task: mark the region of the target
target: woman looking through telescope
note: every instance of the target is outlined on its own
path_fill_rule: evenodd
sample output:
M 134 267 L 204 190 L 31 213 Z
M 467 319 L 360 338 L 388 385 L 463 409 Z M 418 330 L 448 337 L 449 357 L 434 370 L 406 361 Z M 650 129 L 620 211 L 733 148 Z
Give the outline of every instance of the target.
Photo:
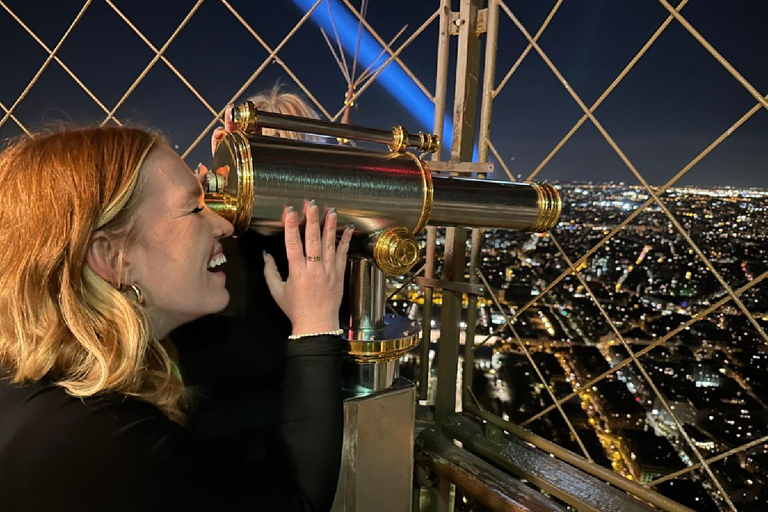
M 327 483 L 309 468 L 309 460 L 322 471 L 338 465 L 339 454 L 331 447 L 341 428 L 341 339 L 336 333 L 350 229 L 336 246 L 336 212 L 327 212 L 322 227 L 317 206 L 306 205 L 305 244 L 301 243 L 297 212 L 286 210 L 284 220 L 289 277 L 283 281 L 271 257 L 265 256 L 265 279 L 269 290 L 290 321 L 294 339 L 286 342 L 287 355 L 280 411 L 280 426 L 274 438 L 261 440 L 282 453 L 285 464 L 279 469 L 255 459 L 236 464 L 207 449 L 184 427 L 188 397 L 177 368 L 167 353 L 165 340 L 169 331 L 197 318 L 222 310 L 229 300 L 223 271 L 222 241 L 232 233 L 232 226 L 204 205 L 202 188 L 177 154 L 158 136 L 138 129 L 113 127 L 69 130 L 22 139 L 0 153 L 0 248 L 0 444 L 0 501 L 3 511 L 84 510 L 217 510 L 221 509 L 318 510 L 331 506 Z
M 287 274 L 287 262 L 284 245 L 279 236 L 264 236 L 253 231 L 247 231 L 240 236 L 222 241 L 228 258 L 227 269 L 228 274 L 227 287 L 232 298 L 226 310 L 182 326 L 171 334 L 179 353 L 180 364 L 187 384 L 195 390 L 195 402 L 190 413 L 190 426 L 201 440 L 235 463 L 254 460 L 267 460 L 269 464 L 278 467 L 286 463 L 282 454 L 270 450 L 263 438 L 272 436 L 279 423 L 278 414 L 283 381 L 285 377 L 286 348 L 285 339 L 290 333 L 290 323 L 270 295 L 264 278 L 262 254 L 264 250 L 272 255 L 281 274 Z M 262 111 L 317 119 L 318 115 L 299 95 L 283 90 L 279 84 L 270 89 L 259 93 L 249 99 Z M 231 119 L 231 109 L 225 111 L 225 125 L 216 129 L 211 139 L 212 153 L 227 133 L 238 129 Z M 338 467 L 320 470 L 327 493 L 332 499 L 338 477 Z M 264 134 L 293 140 L 307 140 L 307 135 L 295 132 L 264 130 Z M 342 427 L 340 422 L 337 437 L 328 443 L 329 450 L 341 451 Z M 200 165 L 198 175 L 202 178 L 207 169 Z

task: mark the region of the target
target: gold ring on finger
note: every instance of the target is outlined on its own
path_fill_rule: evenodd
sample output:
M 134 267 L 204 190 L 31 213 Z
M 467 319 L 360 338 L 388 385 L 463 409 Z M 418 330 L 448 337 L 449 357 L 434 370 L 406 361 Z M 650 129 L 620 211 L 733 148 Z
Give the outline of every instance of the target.
M 307 256 L 306 259 L 307 261 L 316 262 L 317 262 L 322 260 L 322 257 L 318 256 Z

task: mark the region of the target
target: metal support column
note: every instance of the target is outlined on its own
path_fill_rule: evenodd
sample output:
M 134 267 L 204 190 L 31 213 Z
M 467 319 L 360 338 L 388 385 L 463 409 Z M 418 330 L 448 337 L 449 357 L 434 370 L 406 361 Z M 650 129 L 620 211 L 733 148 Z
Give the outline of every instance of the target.
M 459 17 L 456 21 L 459 27 L 459 33 L 453 115 L 453 138 L 451 150 L 451 162 L 472 162 L 477 109 L 480 48 L 478 29 L 478 14 L 483 0 L 461 0 Z M 456 410 L 456 385 L 460 336 L 459 324 L 462 311 L 462 292 L 443 290 L 437 370 L 438 374 L 435 408 L 435 415 L 438 425 Z M 467 230 L 463 228 L 448 228 L 446 234 L 443 268 L 443 280 L 463 282 L 466 266 L 466 246 Z M 437 486 L 439 497 L 437 507 L 439 511 L 448 511 L 450 499 L 450 485 L 445 478 L 438 478 Z
M 474 341 L 476 330 L 478 302 L 478 295 L 472 294 L 468 294 L 468 299 L 466 327 L 464 341 L 464 358 L 462 374 L 462 404 L 469 400 L 468 391 L 472 387 L 474 368 Z M 470 281 L 473 284 L 477 284 L 478 280 L 476 271 L 480 258 L 480 248 L 482 240 L 482 229 L 474 228 L 471 233 L 470 271 L 469 269 Z
M 486 12 L 486 38 L 480 123 L 478 143 L 479 149 L 478 162 L 487 162 L 494 87 L 495 87 L 495 74 L 499 17 L 499 9 L 497 0 L 489 0 Z M 470 399 L 467 395 L 473 381 L 474 365 L 474 339 L 476 331 L 477 311 L 477 297 L 470 295 L 467 313 L 467 327 L 465 335 L 465 341 L 464 362 L 462 374 L 462 403 L 466 403 Z M 478 284 L 476 269 L 479 264 L 482 239 L 482 229 L 474 228 L 471 232 L 470 283 Z M 487 173 L 478 173 L 476 177 L 483 179 L 487 177 Z
M 420 353 L 419 368 L 418 400 L 423 401 L 428 400 L 430 364 L 429 358 L 431 347 L 431 322 L 433 314 L 433 287 L 426 287 L 424 290 L 424 305 L 422 311 L 422 333 Z M 435 258 L 436 240 L 436 227 L 427 227 L 427 233 L 426 248 L 425 277 L 432 279 L 434 276 Z
M 444 124 L 446 105 L 448 74 L 448 68 L 450 49 L 451 0 L 441 0 L 439 26 L 439 37 L 437 55 L 436 83 L 434 101 L 435 109 L 433 133 L 443 140 L 444 136 Z M 418 400 L 427 400 L 429 383 L 429 357 L 431 341 L 431 322 L 433 310 L 433 289 L 429 287 L 424 289 L 424 305 L 422 319 L 422 330 Z M 427 226 L 425 277 L 430 279 L 434 278 L 434 271 L 436 240 L 436 227 Z M 431 154 L 432 161 L 439 161 L 441 157 L 441 151 Z
M 481 0 L 461 0 L 460 14 L 457 22 L 459 26 L 459 41 L 454 102 L 454 135 L 451 153 L 451 162 L 472 161 L 477 107 L 480 43 L 477 31 L 477 19 Z M 460 292 L 444 290 L 441 311 L 441 333 L 438 358 L 438 378 L 435 415 L 438 424 L 455 411 L 456 382 L 459 342 L 459 325 L 462 308 L 462 296 Z M 448 228 L 446 234 L 443 274 L 443 280 L 463 282 L 466 266 L 466 243 L 467 233 L 465 228 Z
M 492 115 L 493 95 L 495 84 L 495 75 L 498 37 L 499 13 L 498 0 L 489 0 L 486 18 L 486 40 L 481 111 L 478 144 L 478 162 L 488 162 L 490 128 Z

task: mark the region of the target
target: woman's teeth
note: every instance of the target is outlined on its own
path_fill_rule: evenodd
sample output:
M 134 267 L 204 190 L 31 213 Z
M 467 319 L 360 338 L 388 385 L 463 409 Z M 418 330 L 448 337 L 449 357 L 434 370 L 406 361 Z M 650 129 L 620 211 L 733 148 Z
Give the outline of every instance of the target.
M 217 255 L 212 258 L 208 265 L 208 270 L 214 270 L 219 266 L 226 262 L 226 258 L 223 253 Z

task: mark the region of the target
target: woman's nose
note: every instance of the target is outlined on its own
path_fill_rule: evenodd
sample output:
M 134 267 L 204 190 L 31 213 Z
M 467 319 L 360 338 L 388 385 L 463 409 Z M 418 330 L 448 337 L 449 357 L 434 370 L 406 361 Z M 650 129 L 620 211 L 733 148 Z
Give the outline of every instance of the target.
M 216 225 L 216 231 L 219 237 L 224 238 L 230 237 L 234 232 L 234 226 L 227 220 L 216 213 L 212 211 L 209 212 L 214 216 L 214 221 Z
M 220 219 L 224 226 L 224 230 L 223 237 L 224 238 L 232 236 L 232 235 L 234 231 L 234 225 L 225 219 L 221 218 Z

